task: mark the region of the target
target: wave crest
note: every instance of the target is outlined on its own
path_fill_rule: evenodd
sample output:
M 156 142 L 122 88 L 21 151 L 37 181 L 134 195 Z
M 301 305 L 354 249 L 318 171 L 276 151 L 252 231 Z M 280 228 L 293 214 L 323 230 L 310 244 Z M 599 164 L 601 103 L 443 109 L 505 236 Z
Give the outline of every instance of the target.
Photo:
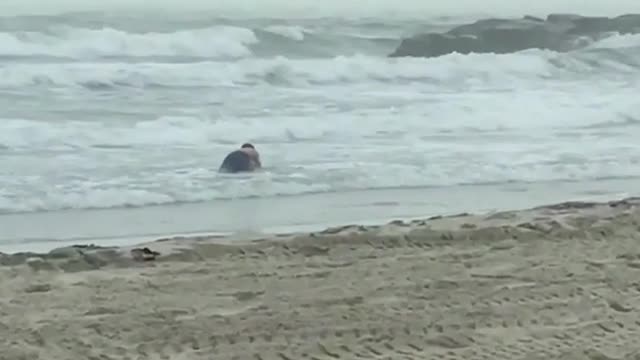
M 597 75 L 610 73 L 614 76 L 637 73 L 640 63 L 635 55 L 619 50 L 594 48 L 589 52 L 574 54 L 559 54 L 548 51 L 534 50 L 513 54 L 472 54 L 468 55 L 454 54 L 432 59 L 410 58 L 383 58 L 367 56 L 340 56 L 330 59 L 290 59 L 281 56 L 267 59 L 240 59 L 233 62 L 215 61 L 202 61 L 194 63 L 143 63 L 133 64 L 122 62 L 97 63 L 81 62 L 55 64 L 15 64 L 0 68 L 0 88 L 14 88 L 26 86 L 47 87 L 78 87 L 99 91 L 117 88 L 184 87 L 193 88 L 208 88 L 263 84 L 275 86 L 301 86 L 368 83 L 406 84 L 412 82 L 419 82 L 443 87 L 442 90 L 464 84 L 500 85 L 519 80 L 571 77 L 590 74 Z M 630 40 L 640 40 L 640 35 Z
M 10 32 L 0 33 L 0 56 L 8 57 L 27 56 L 43 56 L 79 59 L 89 59 L 105 57 L 134 57 L 167 56 L 221 58 L 234 58 L 250 56 L 251 52 L 248 46 L 258 42 L 256 35 L 251 29 L 232 26 L 217 26 L 200 29 L 185 30 L 168 33 L 129 33 L 114 28 L 92 29 L 61 26 L 46 32 Z

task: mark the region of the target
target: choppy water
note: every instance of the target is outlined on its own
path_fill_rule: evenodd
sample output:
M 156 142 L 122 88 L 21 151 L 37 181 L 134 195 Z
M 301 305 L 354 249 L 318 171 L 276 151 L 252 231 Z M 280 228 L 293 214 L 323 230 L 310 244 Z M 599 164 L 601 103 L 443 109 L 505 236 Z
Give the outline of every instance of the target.
M 595 43 L 584 50 L 565 54 L 536 50 L 504 55 L 450 55 L 433 59 L 386 59 L 404 35 L 446 27 L 462 20 L 436 17 L 425 20 L 352 20 L 333 18 L 288 20 L 199 17 L 153 18 L 91 14 L 0 18 L 0 200 L 0 212 L 30 212 L 48 210 L 125 207 L 192 202 L 206 202 L 239 197 L 265 197 L 354 190 L 429 187 L 450 191 L 460 184 L 510 184 L 567 180 L 640 179 L 640 97 L 640 36 L 618 36 Z M 264 172 L 245 176 L 218 175 L 216 170 L 225 154 L 247 140 L 253 142 L 262 154 Z

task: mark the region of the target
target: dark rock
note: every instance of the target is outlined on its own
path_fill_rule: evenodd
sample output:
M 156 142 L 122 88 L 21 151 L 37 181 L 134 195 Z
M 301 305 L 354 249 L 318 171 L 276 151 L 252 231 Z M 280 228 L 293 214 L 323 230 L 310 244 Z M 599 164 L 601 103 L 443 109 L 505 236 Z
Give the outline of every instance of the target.
M 143 248 L 135 248 L 131 250 L 130 251 L 131 254 L 133 259 L 137 261 L 151 261 L 157 259 L 155 258 L 161 254 L 146 247 Z
M 64 259 L 83 256 L 82 255 L 82 251 L 78 249 L 79 248 L 72 246 L 67 247 L 57 248 L 52 250 L 48 253 L 48 257 L 54 259 Z
M 615 33 L 626 34 L 640 33 L 640 14 L 632 14 L 622 15 L 614 18 L 600 17 L 588 17 L 572 14 L 551 14 L 544 19 L 528 16 L 518 19 L 482 19 L 471 24 L 461 25 L 443 33 L 434 33 L 420 34 L 404 39 L 390 57 L 435 57 L 453 53 L 467 54 L 472 53 L 493 53 L 500 54 L 511 53 L 528 49 L 545 49 L 554 51 L 565 52 L 581 48 L 593 41 L 600 40 Z M 588 41 L 579 41 L 586 37 Z
M 38 254 L 31 252 L 18 252 L 20 253 L 8 254 L 4 254 L 0 256 L 0 265 L 5 266 L 12 266 L 19 265 L 25 263 L 27 259 L 38 256 Z

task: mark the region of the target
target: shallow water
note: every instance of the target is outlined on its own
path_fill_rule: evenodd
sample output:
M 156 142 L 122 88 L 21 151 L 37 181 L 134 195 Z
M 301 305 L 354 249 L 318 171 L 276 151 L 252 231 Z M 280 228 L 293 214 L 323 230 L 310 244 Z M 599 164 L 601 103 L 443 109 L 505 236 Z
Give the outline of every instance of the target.
M 621 180 L 562 182 L 498 185 L 459 186 L 444 190 L 436 188 L 410 188 L 387 190 L 369 190 L 322 194 L 237 199 L 212 202 L 161 205 L 148 207 L 81 210 L 8 214 L 0 215 L 0 252 L 33 251 L 47 251 L 57 247 L 76 244 L 129 245 L 175 236 L 189 236 L 207 234 L 233 235 L 230 239 L 259 237 L 267 233 L 284 233 L 322 230 L 327 227 L 351 224 L 379 224 L 398 219 L 422 219 L 435 215 L 459 214 L 465 212 L 479 213 L 492 212 L 508 209 L 521 209 L 569 200 L 605 201 L 640 193 L 640 185 L 637 181 Z

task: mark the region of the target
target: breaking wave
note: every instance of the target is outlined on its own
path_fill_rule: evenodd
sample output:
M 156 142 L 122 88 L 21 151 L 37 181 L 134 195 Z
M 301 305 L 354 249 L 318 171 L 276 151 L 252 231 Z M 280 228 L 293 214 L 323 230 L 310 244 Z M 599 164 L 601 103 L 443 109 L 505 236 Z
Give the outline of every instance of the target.
M 448 54 L 435 58 L 388 58 L 406 36 L 443 27 L 439 24 L 330 21 L 325 19 L 301 22 L 206 20 L 192 26 L 160 26 L 142 29 L 130 24 L 31 19 L 0 21 L 0 86 L 6 111 L 0 124 L 0 212 L 141 206 L 253 196 L 273 196 L 377 188 L 447 186 L 465 184 L 553 181 L 608 177 L 637 178 L 639 157 L 629 149 L 635 142 L 639 115 L 634 91 L 640 84 L 640 35 L 612 35 L 571 53 L 532 49 L 505 54 Z M 238 134 L 264 146 L 265 162 L 272 164 L 264 174 L 230 181 L 214 172 L 219 160 L 237 141 Z M 594 144 L 585 149 L 584 137 Z

